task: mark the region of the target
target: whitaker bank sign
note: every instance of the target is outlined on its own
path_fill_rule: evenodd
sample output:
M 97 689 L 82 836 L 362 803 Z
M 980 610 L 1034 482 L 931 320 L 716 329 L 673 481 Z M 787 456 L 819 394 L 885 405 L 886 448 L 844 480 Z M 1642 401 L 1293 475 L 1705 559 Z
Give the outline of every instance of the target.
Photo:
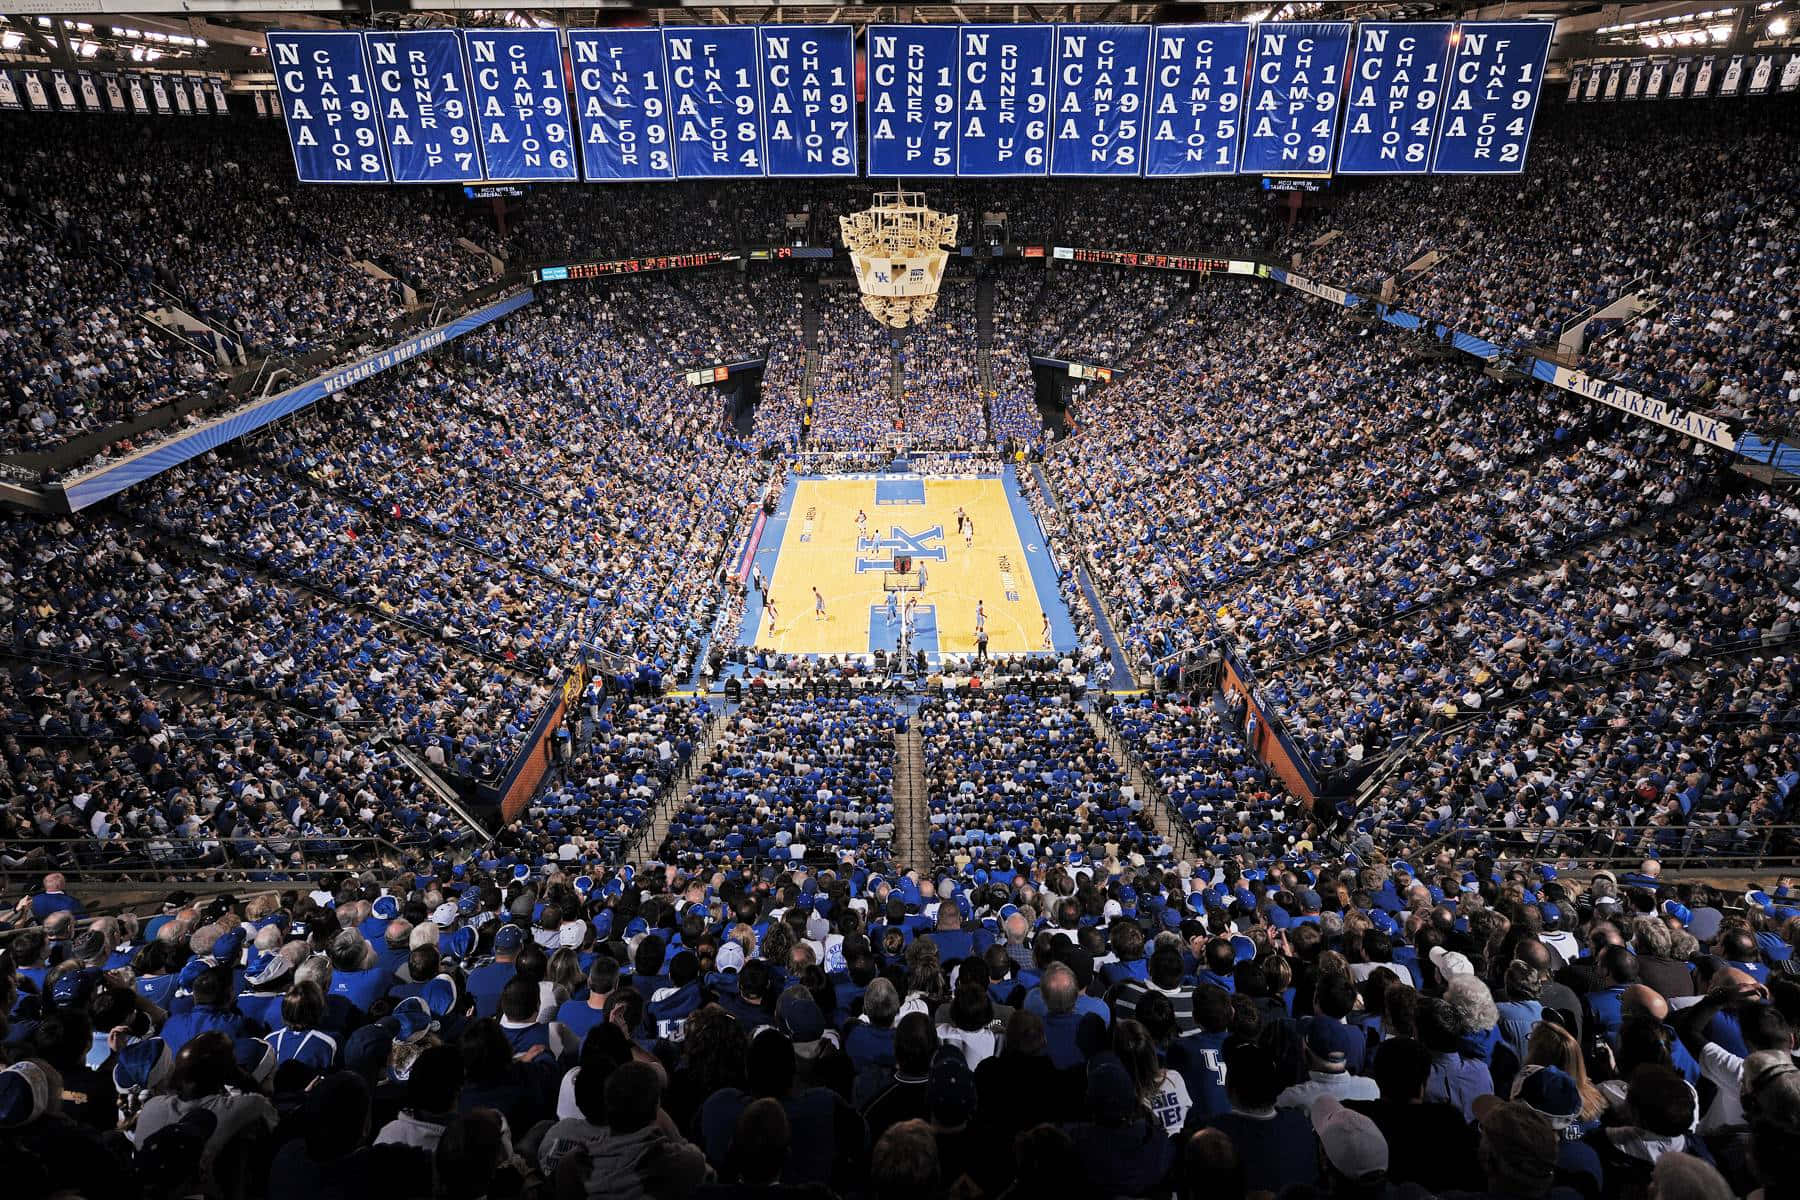
M 1738 436 L 1725 420 L 1702 413 L 1684 410 L 1626 387 L 1541 360 L 1534 362 L 1533 376 L 1562 389 L 1646 420 L 1728 451 L 1735 451 Z

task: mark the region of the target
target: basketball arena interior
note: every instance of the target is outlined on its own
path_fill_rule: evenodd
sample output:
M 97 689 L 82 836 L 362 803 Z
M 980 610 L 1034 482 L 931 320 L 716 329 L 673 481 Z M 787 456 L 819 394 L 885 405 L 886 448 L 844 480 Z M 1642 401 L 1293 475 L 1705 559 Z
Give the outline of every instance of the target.
M 1045 1200 L 1790 1200 L 1800 1196 L 1800 637 L 1800 0 L 1657 2 L 759 5 L 486 9 L 469 0 L 31 0 L 0 12 L 0 1193 L 23 1200 Z

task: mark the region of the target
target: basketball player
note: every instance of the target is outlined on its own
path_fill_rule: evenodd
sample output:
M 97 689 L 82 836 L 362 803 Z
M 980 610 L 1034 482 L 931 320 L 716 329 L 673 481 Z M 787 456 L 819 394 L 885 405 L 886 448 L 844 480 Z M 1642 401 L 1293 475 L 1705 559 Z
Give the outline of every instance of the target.
M 966 549 L 972 548 L 974 533 L 974 527 L 972 518 L 965 517 L 963 521 L 962 529 L 964 536 Z
M 825 603 L 821 594 L 815 585 L 812 590 L 815 598 L 815 621 L 824 621 L 826 617 Z
M 917 601 L 916 596 L 909 594 L 905 603 L 905 615 L 909 626 L 914 618 Z
M 895 626 L 898 622 L 899 616 L 897 596 L 895 592 L 890 591 L 887 595 L 887 607 L 886 622 L 889 627 Z
M 982 601 L 978 600 L 977 607 L 975 611 L 975 629 L 978 634 L 985 630 L 985 625 L 986 617 L 984 605 Z
M 859 508 L 855 520 L 858 532 L 857 537 L 859 546 L 866 541 L 866 533 L 867 519 L 866 514 L 863 510 Z
M 1052 629 L 1046 611 L 1042 616 L 1041 644 L 1043 650 L 1048 651 L 1053 649 Z
M 776 605 L 772 597 L 765 597 L 765 607 L 768 618 L 770 635 L 776 633 L 778 618 Z

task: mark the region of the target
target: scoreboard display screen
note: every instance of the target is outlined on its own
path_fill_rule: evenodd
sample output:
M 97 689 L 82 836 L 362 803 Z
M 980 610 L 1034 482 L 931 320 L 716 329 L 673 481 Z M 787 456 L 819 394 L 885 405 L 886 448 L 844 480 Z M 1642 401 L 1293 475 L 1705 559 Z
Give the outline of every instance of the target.
M 714 25 L 663 28 L 273 31 L 266 35 L 279 103 L 303 183 L 623 182 L 776 177 L 1172 177 L 1240 174 L 1319 178 L 1342 174 L 1511 174 L 1523 170 L 1554 27 L 1549 20 L 1494 21 L 1282 21 L 1261 23 L 869 25 L 861 65 L 849 25 Z M 171 93 L 152 75 L 154 110 L 200 112 L 220 107 L 201 81 Z M 61 80 L 55 94 L 64 108 L 96 104 Z M 34 72 L 22 76 L 34 108 L 49 95 Z M 131 109 L 151 107 L 134 79 Z M 1601 78 L 1595 69 L 1583 92 L 1591 100 Z

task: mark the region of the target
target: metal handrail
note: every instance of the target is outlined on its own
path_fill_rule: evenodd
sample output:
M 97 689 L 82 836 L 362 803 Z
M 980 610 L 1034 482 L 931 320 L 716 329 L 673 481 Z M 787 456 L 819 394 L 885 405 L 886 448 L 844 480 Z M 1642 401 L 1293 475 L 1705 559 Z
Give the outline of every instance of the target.
M 110 839 L 50 837 L 0 838 L 0 857 L 17 861 L 0 864 L 0 880 L 10 884 L 21 878 L 55 870 L 70 878 L 143 882 L 172 882 L 225 878 L 246 878 L 255 873 L 283 879 L 302 880 L 343 873 L 346 859 L 360 864 L 381 861 L 397 867 L 408 853 L 393 842 L 376 836 L 338 837 L 295 834 L 285 835 L 220 836 L 211 833 L 199 839 L 115 836 Z M 297 867 L 288 861 L 295 850 L 301 851 L 306 861 Z M 333 861 L 314 866 L 320 857 Z
M 1665 869 L 1708 869 L 1791 867 L 1800 866 L 1800 824 L 1646 826 L 1611 826 L 1606 828 L 1459 826 L 1425 841 L 1408 844 L 1409 822 L 1396 825 L 1377 821 L 1383 846 L 1392 858 L 1428 859 L 1441 850 L 1476 847 L 1515 859 L 1575 859 L 1585 866 L 1637 866 L 1653 849 Z M 1614 839 L 1614 846 L 1600 845 L 1600 839 Z M 1415 826 L 1420 837 L 1426 836 L 1423 825 Z M 1680 834 L 1678 840 L 1659 835 Z

